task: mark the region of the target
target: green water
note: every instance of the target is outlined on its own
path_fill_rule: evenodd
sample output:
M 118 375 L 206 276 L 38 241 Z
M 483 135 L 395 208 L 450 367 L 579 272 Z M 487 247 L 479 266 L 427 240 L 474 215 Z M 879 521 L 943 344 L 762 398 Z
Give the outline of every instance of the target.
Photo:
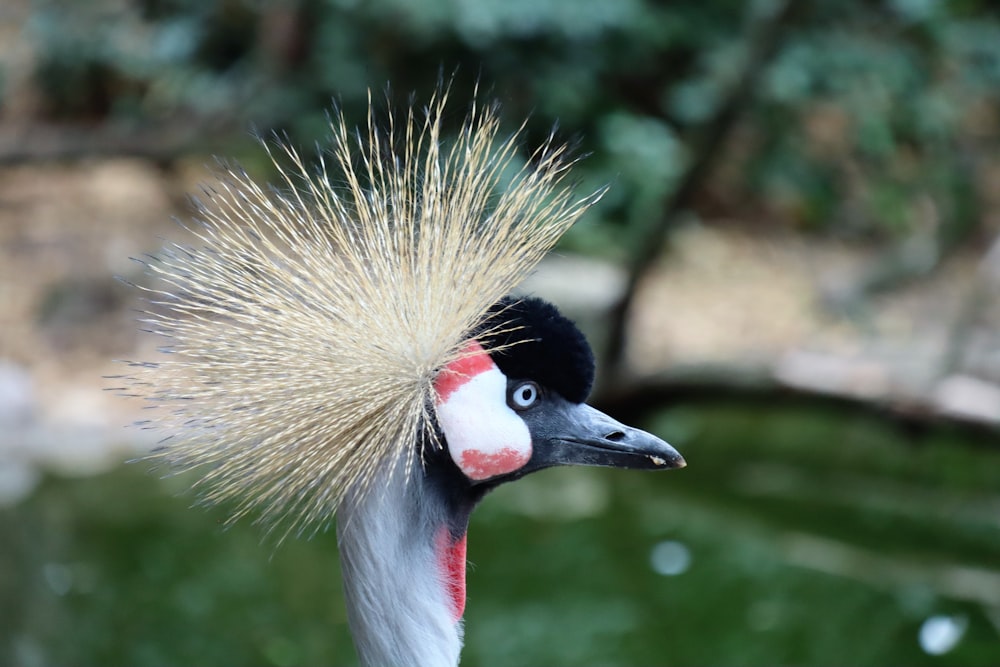
M 569 665 L 1000 664 L 1000 440 L 971 439 L 942 428 L 913 436 L 875 419 L 838 412 L 716 405 L 674 408 L 648 425 L 680 448 L 690 464 L 686 470 L 660 473 L 580 469 L 545 471 L 497 491 L 478 509 L 470 529 L 465 665 L 560 664 Z M 135 464 L 92 479 L 48 479 L 29 500 L 0 512 L 0 665 L 340 665 L 356 663 L 347 630 L 333 533 L 272 547 L 250 523 L 223 530 L 223 511 L 192 509 L 184 478 L 160 480 Z

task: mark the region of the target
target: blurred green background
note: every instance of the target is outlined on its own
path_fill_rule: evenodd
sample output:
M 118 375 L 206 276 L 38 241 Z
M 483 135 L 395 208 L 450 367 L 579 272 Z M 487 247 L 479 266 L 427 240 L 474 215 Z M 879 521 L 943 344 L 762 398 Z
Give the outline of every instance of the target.
M 664 475 L 595 470 L 550 470 L 496 491 L 476 513 L 470 529 L 465 664 L 1000 665 L 1000 250 L 1000 8 L 984 0 L 833 1 L 469 0 L 96 0 L 86 3 L 4 0 L 0 25 L 0 665 L 354 665 L 332 532 L 275 547 L 250 523 L 224 528 L 226 508 L 191 508 L 190 478 L 160 477 L 143 464 L 121 464 L 150 444 L 141 433 L 122 429 L 137 409 L 102 391 L 101 375 L 120 371 L 111 360 L 155 354 L 133 320 L 137 296 L 112 279 L 139 275 L 129 260 L 182 233 L 168 218 L 190 214 L 184 195 L 205 179 L 213 155 L 236 158 L 262 179 L 273 175 L 254 136 L 278 134 L 297 146 L 322 145 L 331 108 L 363 125 L 370 91 L 376 108 L 426 102 L 442 80 L 450 83 L 456 129 L 477 87 L 480 100 L 498 100 L 511 133 L 527 118 L 523 144 L 532 148 L 553 133 L 585 157 L 573 172 L 586 191 L 610 184 L 609 193 L 565 238 L 558 254 L 584 265 L 556 264 L 536 286 L 581 320 L 601 354 L 603 379 L 594 404 L 662 435 L 684 453 L 690 467 Z

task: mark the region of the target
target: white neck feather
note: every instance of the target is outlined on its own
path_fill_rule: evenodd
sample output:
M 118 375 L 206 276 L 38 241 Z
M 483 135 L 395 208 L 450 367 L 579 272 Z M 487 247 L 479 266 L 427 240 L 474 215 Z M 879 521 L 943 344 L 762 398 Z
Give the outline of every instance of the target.
M 456 622 L 447 582 L 435 550 L 435 537 L 448 520 L 444 507 L 432 493 L 419 493 L 424 482 L 419 467 L 405 484 L 403 474 L 397 474 L 390 480 L 373 480 L 369 492 L 361 495 L 349 494 L 338 512 L 338 539 L 349 621 L 361 664 L 371 667 L 451 667 L 458 664 L 463 632 L 461 620 Z

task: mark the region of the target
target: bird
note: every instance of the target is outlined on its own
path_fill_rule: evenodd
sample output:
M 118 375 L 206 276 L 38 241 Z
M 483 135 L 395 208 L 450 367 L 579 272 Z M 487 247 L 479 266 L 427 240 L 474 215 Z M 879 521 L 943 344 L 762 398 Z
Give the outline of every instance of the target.
M 657 470 L 684 467 L 684 457 L 658 436 L 621 423 L 585 403 L 596 376 L 594 355 L 584 335 L 553 303 L 514 291 L 571 225 L 604 193 L 579 194 L 568 177 L 576 160 L 552 135 L 524 159 L 519 148 L 524 128 L 501 136 L 499 106 L 473 100 L 457 134 L 445 138 L 449 91 L 441 87 L 424 107 L 378 111 L 370 93 L 366 126 L 353 130 L 341 112 L 330 113 L 329 144 L 310 162 L 284 139 L 262 142 L 278 176 L 274 184 L 261 184 L 239 167 L 223 162 L 213 184 L 204 186 L 186 227 L 191 236 L 141 258 L 145 278 L 132 284 L 143 292 L 142 327 L 161 339 L 155 359 L 129 362 L 128 385 L 155 413 L 138 425 L 165 433 L 148 458 L 173 470 L 198 470 L 195 489 L 206 502 L 227 504 L 231 522 L 250 515 L 277 538 L 311 534 L 335 523 L 349 627 L 362 665 L 457 665 L 463 643 L 469 515 L 488 492 L 502 484 L 552 466 L 578 465 Z

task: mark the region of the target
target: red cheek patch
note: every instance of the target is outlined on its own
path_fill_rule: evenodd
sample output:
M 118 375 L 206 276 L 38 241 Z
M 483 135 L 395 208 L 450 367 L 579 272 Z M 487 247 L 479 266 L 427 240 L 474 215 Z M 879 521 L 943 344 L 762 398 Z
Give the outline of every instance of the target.
M 478 341 L 471 340 L 465 348 L 461 357 L 444 368 L 437 377 L 434 387 L 437 395 L 437 403 L 444 403 L 457 390 L 479 374 L 492 370 L 495 366 L 492 360 L 482 347 Z
M 476 480 L 483 480 L 513 471 L 518 469 L 527 463 L 530 457 L 530 451 L 526 452 L 509 447 L 504 447 L 495 452 L 486 452 L 475 449 L 469 449 L 461 452 L 461 463 L 460 467 L 469 478 Z
M 440 371 L 434 385 L 436 396 L 435 404 L 437 420 L 444 435 L 451 458 L 466 477 L 476 482 L 512 472 L 522 467 L 530 459 L 532 450 L 531 436 L 526 424 L 507 404 L 507 379 L 478 342 L 473 340 L 468 343 L 461 357 Z

